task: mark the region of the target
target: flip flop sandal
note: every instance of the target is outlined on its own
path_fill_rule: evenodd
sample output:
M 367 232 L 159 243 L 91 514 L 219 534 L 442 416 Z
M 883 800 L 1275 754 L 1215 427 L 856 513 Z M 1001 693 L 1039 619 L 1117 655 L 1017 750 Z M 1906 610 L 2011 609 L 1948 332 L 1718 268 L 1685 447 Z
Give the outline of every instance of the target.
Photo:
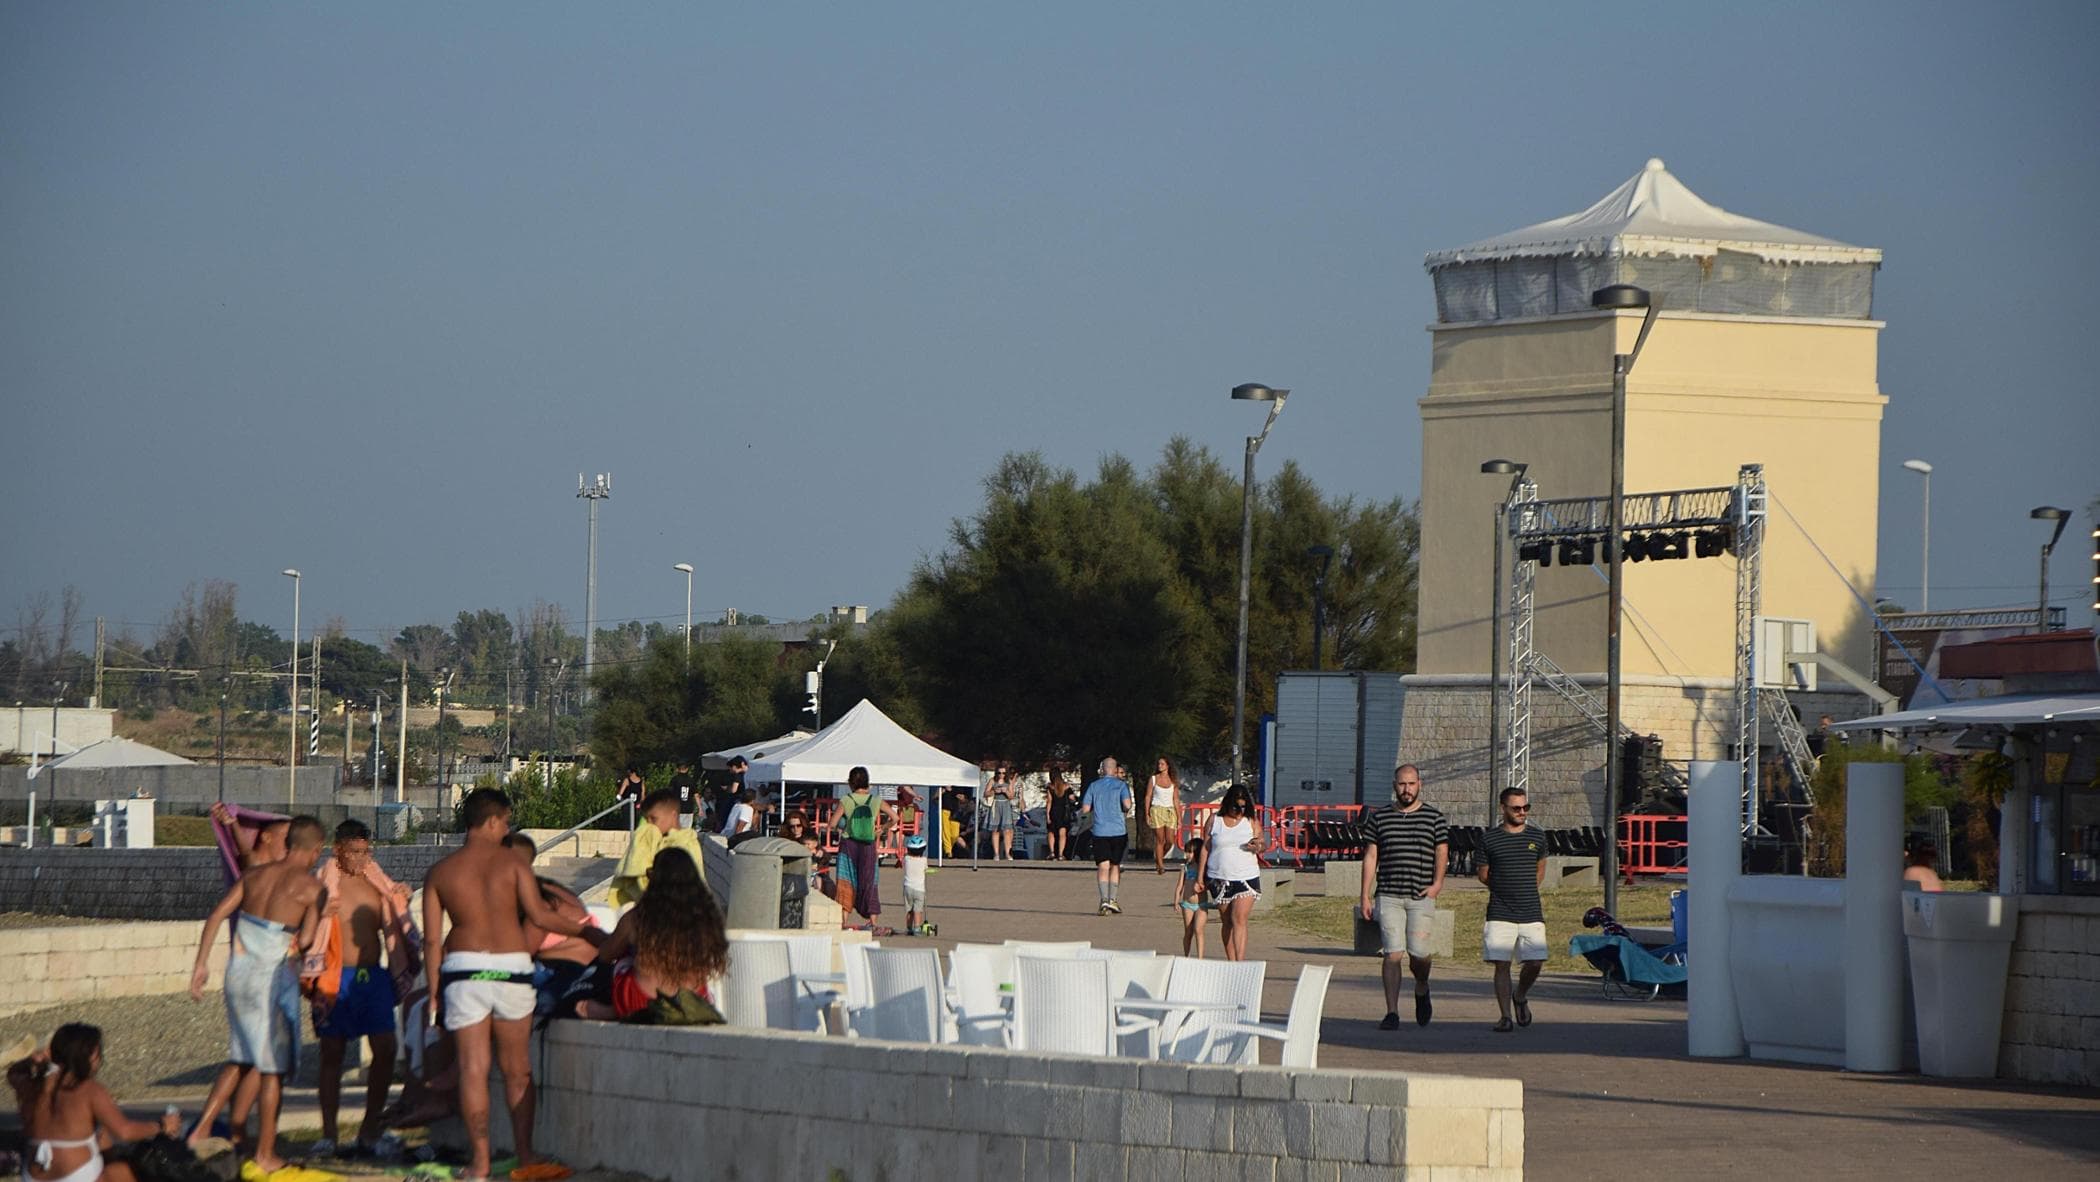
M 406 1172 L 406 1176 L 411 1178 L 435 1180 L 435 1182 L 443 1182 L 458 1177 L 458 1168 L 441 1162 L 432 1161 L 421 1163 Z
M 1501 1018 L 1493 1028 L 1491 1032 L 1502 1033 L 1514 1031 L 1515 1026 L 1509 1018 Z
M 1526 1000 L 1517 999 L 1513 1002 L 1517 1026 L 1528 1027 L 1533 1020 Z

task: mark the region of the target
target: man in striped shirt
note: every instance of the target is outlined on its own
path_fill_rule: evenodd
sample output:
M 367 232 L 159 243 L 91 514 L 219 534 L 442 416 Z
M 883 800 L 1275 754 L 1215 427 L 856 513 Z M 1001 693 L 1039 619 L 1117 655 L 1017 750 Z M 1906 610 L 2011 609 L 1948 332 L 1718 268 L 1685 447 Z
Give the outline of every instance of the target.
M 1540 893 L 1548 850 L 1542 833 L 1528 825 L 1530 806 L 1524 788 L 1510 787 L 1500 793 L 1502 824 L 1486 829 L 1477 859 L 1477 875 L 1490 891 L 1483 932 L 1484 960 L 1494 966 L 1494 986 L 1501 1017 L 1494 1032 L 1509 1032 L 1532 1023 L 1527 997 L 1549 954 Z M 1521 971 L 1512 985 L 1512 961 L 1521 962 Z
M 1443 887 L 1448 856 L 1448 824 L 1442 812 L 1422 802 L 1420 773 L 1413 764 L 1403 764 L 1394 771 L 1394 803 L 1371 813 L 1365 823 L 1367 840 L 1362 866 L 1360 905 L 1364 919 L 1379 923 L 1383 955 L 1382 975 L 1388 1009 L 1379 1029 L 1397 1031 L 1403 952 L 1414 977 L 1415 1020 L 1425 1027 L 1432 1017 L 1429 984 L 1433 953 L 1436 900 Z

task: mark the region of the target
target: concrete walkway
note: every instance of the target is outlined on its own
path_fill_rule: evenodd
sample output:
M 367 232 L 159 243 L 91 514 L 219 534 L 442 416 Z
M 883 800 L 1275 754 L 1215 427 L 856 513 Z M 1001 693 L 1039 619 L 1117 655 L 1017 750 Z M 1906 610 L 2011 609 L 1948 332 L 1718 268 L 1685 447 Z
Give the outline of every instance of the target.
M 1507 1035 L 1489 1032 L 1497 1014 L 1489 976 L 1479 963 L 1439 965 L 1434 979 L 1435 1019 L 1426 1029 L 1415 1026 L 1405 993 L 1401 1032 L 1377 1031 L 1384 1007 L 1377 962 L 1257 916 L 1248 955 L 1269 962 L 1264 1008 L 1280 1021 L 1301 965 L 1312 961 L 1336 966 L 1323 1022 L 1321 1065 L 1516 1077 L 1525 1083 L 1527 1177 L 1623 1179 L 1800 1174 L 1820 1178 L 2000 1176 L 2039 1179 L 2100 1176 L 2100 1092 L 2013 1085 L 1951 1085 L 1912 1075 L 1861 1075 L 1820 1068 L 1687 1058 L 1683 1001 L 1615 1002 L 1603 999 L 1594 976 L 1546 976 L 1533 993 L 1534 1026 Z M 1133 866 L 1123 881 L 1121 916 L 1097 917 L 1092 866 L 1016 862 L 942 868 L 928 879 L 929 907 L 944 950 L 959 941 L 1091 939 L 1098 947 L 1147 947 L 1179 954 L 1180 928 L 1171 901 L 1175 878 Z M 895 871 L 884 870 L 885 901 L 897 902 Z M 1217 924 L 1211 922 L 1209 953 L 1218 957 Z M 882 919 L 901 928 L 903 913 L 893 909 Z

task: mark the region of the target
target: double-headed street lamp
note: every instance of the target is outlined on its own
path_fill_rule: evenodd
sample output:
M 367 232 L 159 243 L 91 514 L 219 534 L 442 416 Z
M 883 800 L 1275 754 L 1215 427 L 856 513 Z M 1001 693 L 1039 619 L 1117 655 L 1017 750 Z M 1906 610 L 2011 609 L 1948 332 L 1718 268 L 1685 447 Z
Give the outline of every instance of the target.
M 2037 627 L 2037 633 L 2048 631 L 2048 586 L 2049 562 L 2054 546 L 2061 536 L 2071 515 L 2069 510 L 2052 506 L 2044 506 L 2031 509 L 2030 518 L 2055 522 L 2050 540 L 2041 546 Z
M 287 801 L 288 806 L 294 803 L 296 792 L 296 776 L 298 744 L 300 727 L 297 708 L 299 696 L 298 673 L 297 667 L 299 662 L 301 572 L 295 568 L 288 568 L 280 572 L 294 582 L 294 620 L 291 638 L 289 670 L 290 674 L 290 686 L 288 698 L 290 708 Z
M 1241 554 L 1238 596 L 1238 629 L 1234 720 L 1231 744 L 1234 784 L 1245 781 L 1244 729 L 1247 669 L 1248 625 L 1251 573 L 1251 545 L 1254 468 L 1257 453 L 1284 407 L 1289 391 L 1251 383 L 1237 386 L 1231 392 L 1232 399 L 1270 403 L 1269 411 L 1261 433 L 1247 437 L 1244 456 Z
M 1502 691 L 1503 624 L 1504 542 L 1507 527 L 1505 517 L 1524 483 L 1528 465 L 1523 462 L 1497 458 L 1480 464 L 1481 474 L 1510 475 L 1510 484 L 1494 513 L 1493 566 L 1491 582 L 1490 728 L 1488 767 L 1489 794 L 1487 816 L 1491 825 L 1498 816 L 1500 783 L 1498 774 L 1501 758 L 1503 714 Z
M 1627 380 L 1660 310 L 1647 290 L 1630 284 L 1613 284 L 1593 292 L 1592 307 L 1611 312 L 1645 310 L 1644 320 L 1631 353 L 1614 353 L 1611 413 L 1611 484 L 1608 530 L 1608 600 L 1605 788 L 1608 822 L 1604 854 L 1605 910 L 1616 912 L 1617 898 L 1621 757 L 1621 647 L 1623 596 L 1623 515 Z M 1741 758 L 1756 760 L 1757 752 L 1742 752 Z
M 685 638 L 685 654 L 689 662 L 691 643 L 693 585 L 694 568 L 691 563 L 680 562 L 673 565 L 674 571 L 682 572 L 686 577 L 686 598 L 684 634 Z
M 1923 514 L 1921 564 L 1920 612 L 1929 611 L 1930 501 L 1930 479 L 1934 468 L 1932 464 L 1922 459 L 1911 459 L 1903 462 L 1902 468 L 1920 475 L 1923 481 Z

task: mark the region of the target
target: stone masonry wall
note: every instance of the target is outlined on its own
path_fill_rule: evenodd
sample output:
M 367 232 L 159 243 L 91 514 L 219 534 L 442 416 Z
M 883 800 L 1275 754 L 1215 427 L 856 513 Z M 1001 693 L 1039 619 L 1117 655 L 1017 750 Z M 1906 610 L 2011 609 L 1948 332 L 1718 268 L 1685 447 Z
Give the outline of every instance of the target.
M 1493 820 L 1488 810 L 1489 691 L 1484 678 L 1408 677 L 1403 722 L 1401 759 L 1418 764 L 1424 778 L 1424 796 L 1458 824 L 1479 825 Z M 1574 705 L 1541 684 L 1533 687 L 1531 781 L 1534 825 L 1556 829 L 1604 824 L 1603 747 L 1601 734 Z M 1627 724 L 1638 733 L 1661 736 L 1665 758 L 1674 761 L 1732 758 L 1736 738 L 1733 686 L 1628 684 L 1622 686 L 1622 712 Z M 1819 713 L 1830 712 L 1843 719 L 1860 715 L 1859 700 L 1849 694 L 1790 695 L 1807 716 L 1807 726 L 1813 731 Z M 1602 677 L 1578 677 L 1602 700 Z M 1765 734 L 1765 746 L 1775 746 L 1775 737 Z
M 92 999 L 174 993 L 187 990 L 201 928 L 196 922 L 141 922 L 6 930 L 0 933 L 0 1016 Z M 228 944 L 221 938 L 210 955 L 210 989 L 218 989 Z
M 549 1028 L 540 1065 L 535 1146 L 569 1162 L 663 1178 L 891 1180 L 1050 1177 L 1106 1182 L 1155 1178 L 1296 1180 L 1450 1179 L 1454 1182 L 1499 1182 L 1523 1177 L 1522 1083 L 1507 1079 L 1176 1064 L 977 1048 L 911 1045 L 786 1032 L 565 1022 Z M 498 1147 L 510 1141 L 499 1081 L 493 1078 L 492 1135 Z M 433 1133 L 457 1140 L 458 1125 Z
M 0 910 L 111 919 L 201 921 L 226 891 L 226 882 L 217 849 L 206 847 L 166 848 L 146 850 L 38 847 L 34 849 L 0 849 Z M 381 867 L 398 881 L 419 887 L 430 866 L 451 850 L 434 846 L 378 846 L 374 854 Z M 0 934 L 0 948 L 11 938 Z
M 2007 985 L 1999 1062 L 2000 1077 L 2035 1082 L 2090 1086 L 2100 1085 L 2100 898 L 2023 895 Z

